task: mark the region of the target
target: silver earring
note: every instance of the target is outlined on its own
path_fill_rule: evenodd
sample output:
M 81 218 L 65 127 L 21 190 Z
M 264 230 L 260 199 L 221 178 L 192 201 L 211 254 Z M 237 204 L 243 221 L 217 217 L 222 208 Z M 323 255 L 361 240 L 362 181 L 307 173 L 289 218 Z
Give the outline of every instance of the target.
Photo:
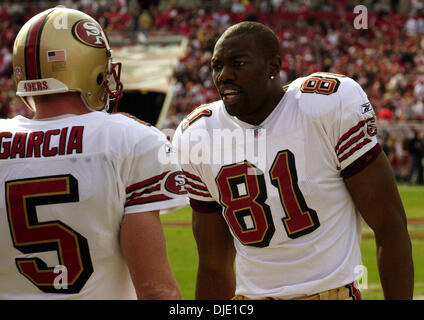
M 273 75 L 271 75 L 270 78 L 272 80 L 274 80 L 275 76 Z

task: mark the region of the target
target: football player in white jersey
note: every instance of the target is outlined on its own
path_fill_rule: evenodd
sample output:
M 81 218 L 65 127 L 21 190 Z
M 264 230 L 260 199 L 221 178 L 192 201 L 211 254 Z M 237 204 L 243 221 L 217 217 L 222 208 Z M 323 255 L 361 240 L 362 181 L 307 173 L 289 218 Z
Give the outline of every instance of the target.
M 376 139 L 375 115 L 367 96 L 358 84 L 346 76 L 324 73 L 318 73 L 299 78 L 283 88 L 280 77 L 281 59 L 278 40 L 270 29 L 258 22 L 243 22 L 228 28 L 216 43 L 211 61 L 213 81 L 223 100 L 196 108 L 178 127 L 173 139 L 184 172 L 187 178 L 187 188 L 193 213 L 193 229 L 198 248 L 199 258 L 196 291 L 196 299 L 360 299 L 357 283 L 363 269 L 360 248 L 362 218 L 372 229 L 376 239 L 378 266 L 385 299 L 411 299 L 413 294 L 413 264 L 405 214 L 390 166 Z
M 56 7 L 37 14 L 23 26 L 16 38 L 13 53 L 14 76 L 17 83 L 17 93 L 34 112 L 33 120 L 20 116 L 0 122 L 0 299 L 181 299 L 181 293 L 168 262 L 165 240 L 158 212 L 188 204 L 180 166 L 157 160 L 172 156 L 171 145 L 160 131 L 145 123 L 121 114 L 109 114 L 102 111 L 108 104 L 109 96 L 117 100 L 121 96 L 120 65 L 112 62 L 110 46 L 99 24 L 91 17 L 77 10 Z

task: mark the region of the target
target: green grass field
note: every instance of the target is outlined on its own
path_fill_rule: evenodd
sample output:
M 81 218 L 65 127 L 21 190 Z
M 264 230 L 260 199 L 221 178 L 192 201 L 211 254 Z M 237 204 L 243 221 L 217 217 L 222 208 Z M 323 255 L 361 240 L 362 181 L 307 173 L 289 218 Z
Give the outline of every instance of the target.
M 161 217 L 167 242 L 168 253 L 171 265 L 181 289 L 184 299 L 190 300 L 194 299 L 194 295 L 196 272 L 198 260 L 195 242 L 192 233 L 190 224 L 191 218 L 191 210 L 187 207 Z M 414 299 L 424 300 L 424 187 L 400 185 L 399 189 L 408 219 L 415 220 L 423 219 L 423 222 L 418 221 L 414 224 L 408 225 L 412 240 L 415 271 L 415 282 Z M 364 300 L 382 300 L 383 296 L 379 280 L 376 262 L 375 243 L 371 231 L 365 226 L 362 247 L 363 263 L 366 268 L 366 282 L 364 277 L 362 280 L 362 288 L 361 292 Z

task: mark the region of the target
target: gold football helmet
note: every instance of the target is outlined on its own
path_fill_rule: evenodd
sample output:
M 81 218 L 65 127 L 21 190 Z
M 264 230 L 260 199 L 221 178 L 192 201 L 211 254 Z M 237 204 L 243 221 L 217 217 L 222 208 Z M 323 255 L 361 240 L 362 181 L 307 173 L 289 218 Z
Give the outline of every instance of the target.
M 27 99 L 33 96 L 76 91 L 80 93 L 84 101 L 89 108 L 95 110 L 103 110 L 109 102 L 114 102 L 114 109 L 116 109 L 117 102 L 122 95 L 123 86 L 120 81 L 121 63 L 112 63 L 111 49 L 108 40 L 101 27 L 93 18 L 83 12 L 59 6 L 39 13 L 30 19 L 20 30 L 15 40 L 13 51 L 13 65 L 14 77 L 17 84 L 17 93 L 29 108 L 35 110 L 33 99 Z M 114 86 L 113 90 L 109 86 Z

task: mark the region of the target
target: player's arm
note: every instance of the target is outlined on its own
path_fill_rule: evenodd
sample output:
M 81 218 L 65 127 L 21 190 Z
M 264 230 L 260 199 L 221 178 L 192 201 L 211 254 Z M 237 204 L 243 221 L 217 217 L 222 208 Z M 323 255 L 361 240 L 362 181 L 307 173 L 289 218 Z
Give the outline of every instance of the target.
M 129 269 L 136 291 L 138 299 L 153 300 L 174 300 L 182 298 L 180 290 L 171 269 L 168 259 L 165 239 L 160 220 L 158 211 L 135 213 L 124 215 L 121 226 L 120 237 L 120 242 L 123 254 L 128 264 Z
M 376 241 L 377 255 L 377 261 L 380 277 L 385 299 L 413 299 L 414 273 L 411 244 L 407 228 L 406 217 L 390 164 L 384 152 L 380 152 L 376 159 L 362 170 L 345 180 L 346 185 L 352 197 L 364 220 L 374 232 Z
M 235 283 L 234 266 L 235 250 L 233 242 L 233 238 L 229 231 L 220 211 L 212 213 L 199 213 L 193 209 L 192 226 L 194 235 L 197 245 L 199 261 L 197 276 L 195 299 L 231 299 L 235 293 Z

